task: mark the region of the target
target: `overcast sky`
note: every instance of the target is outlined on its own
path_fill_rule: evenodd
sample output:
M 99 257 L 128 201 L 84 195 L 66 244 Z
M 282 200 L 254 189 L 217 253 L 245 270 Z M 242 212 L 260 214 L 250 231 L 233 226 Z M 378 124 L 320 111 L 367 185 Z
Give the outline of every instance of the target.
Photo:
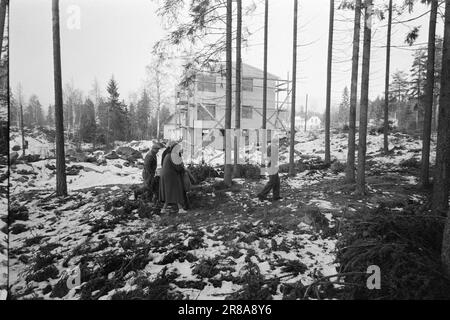
M 63 82 L 73 81 L 74 85 L 87 94 L 96 78 L 105 93 L 106 84 L 113 73 L 118 82 L 121 97 L 127 100 L 132 93 L 141 90 L 145 76 L 145 67 L 150 63 L 152 46 L 166 34 L 155 12 L 157 5 L 150 0 L 60 0 L 61 29 L 61 47 Z M 37 94 L 44 108 L 53 102 L 53 71 L 52 48 L 51 0 L 15 0 L 10 2 L 10 80 L 13 93 L 20 81 L 26 100 L 32 94 Z M 310 97 L 310 108 L 321 112 L 325 106 L 329 0 L 300 0 L 298 39 L 300 47 L 298 53 L 298 101 L 303 104 L 307 92 Z M 269 6 L 269 46 L 268 71 L 285 79 L 288 73 L 292 74 L 292 34 L 293 0 L 271 0 Z M 353 11 L 336 11 L 333 73 L 332 102 L 338 104 L 345 86 L 350 86 Z M 374 21 L 370 92 L 371 99 L 384 92 L 384 80 L 386 21 Z M 251 30 L 256 31 L 249 40 L 249 47 L 243 50 L 243 62 L 263 69 L 263 6 L 260 6 L 249 21 Z M 422 25 L 418 43 L 425 43 L 427 39 L 428 15 L 424 15 L 421 19 L 411 22 L 394 24 L 392 45 L 404 46 L 405 35 L 412 26 Z M 392 49 L 391 70 L 409 70 L 412 61 L 410 48 L 401 47 Z M 69 28 L 67 24 L 73 5 L 79 6 L 81 15 L 80 28 Z M 394 17 L 394 21 L 402 21 L 419 16 L 428 10 L 426 6 L 418 5 L 414 13 Z M 442 34 L 443 23 L 439 17 L 438 34 Z M 341 1 L 336 0 L 336 7 Z M 398 3 L 403 1 L 393 0 Z

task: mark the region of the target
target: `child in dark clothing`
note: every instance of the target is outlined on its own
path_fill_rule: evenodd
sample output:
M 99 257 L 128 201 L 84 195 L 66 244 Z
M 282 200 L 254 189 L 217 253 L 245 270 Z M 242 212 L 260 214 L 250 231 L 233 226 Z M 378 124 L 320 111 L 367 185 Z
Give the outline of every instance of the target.
M 277 166 L 272 167 L 272 161 L 269 161 L 268 166 L 268 172 L 269 180 L 266 184 L 261 192 L 257 194 L 257 196 L 261 202 L 262 201 L 267 200 L 267 196 L 272 190 L 273 198 L 272 196 L 272 201 L 277 201 L 282 199 L 282 197 L 280 197 L 280 179 Z M 268 156 L 271 157 L 271 146 L 269 143 L 268 148 Z

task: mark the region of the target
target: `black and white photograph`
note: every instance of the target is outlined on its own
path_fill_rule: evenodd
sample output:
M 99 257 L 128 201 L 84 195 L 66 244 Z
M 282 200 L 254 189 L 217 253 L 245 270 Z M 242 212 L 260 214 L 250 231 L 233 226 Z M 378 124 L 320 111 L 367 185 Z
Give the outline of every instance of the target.
M 450 300 L 450 0 L 10 0 L 1 0 L 0 126 L 0 300 L 184 300 L 178 315 L 193 315 L 187 301 L 225 300 Z M 269 315 L 270 303 L 229 308 L 228 315 Z

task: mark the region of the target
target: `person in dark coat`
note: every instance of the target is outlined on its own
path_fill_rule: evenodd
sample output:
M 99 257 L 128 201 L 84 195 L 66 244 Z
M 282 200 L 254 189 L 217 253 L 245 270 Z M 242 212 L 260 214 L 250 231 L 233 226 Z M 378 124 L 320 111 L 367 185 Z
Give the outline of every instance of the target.
M 269 176 L 269 180 L 261 192 L 257 195 L 260 201 L 262 201 L 267 200 L 267 196 L 270 192 L 271 191 L 273 192 L 273 196 L 272 200 L 274 201 L 281 200 L 280 193 L 280 180 L 278 172 L 277 173 L 270 175 Z
M 153 201 L 153 196 L 155 195 L 157 196 L 158 191 L 155 187 L 155 177 L 157 166 L 157 155 L 160 149 L 164 147 L 161 143 L 154 143 L 151 149 L 147 154 L 144 160 L 144 167 L 142 175 L 144 180 L 144 187 L 151 201 Z
M 187 199 L 184 187 L 183 177 L 185 170 L 182 160 L 180 149 L 182 148 L 177 144 L 172 147 L 172 152 L 166 155 L 164 158 L 160 176 L 160 184 L 159 193 L 160 201 L 164 203 L 161 213 L 167 213 L 167 206 L 170 204 L 177 204 L 179 209 L 178 213 L 188 213 L 183 207 L 187 206 Z
M 174 141 L 170 141 L 167 143 L 167 147 L 162 154 L 161 161 L 161 168 L 163 165 L 164 159 L 166 155 L 170 154 L 172 152 L 172 148 L 176 145 L 176 142 Z

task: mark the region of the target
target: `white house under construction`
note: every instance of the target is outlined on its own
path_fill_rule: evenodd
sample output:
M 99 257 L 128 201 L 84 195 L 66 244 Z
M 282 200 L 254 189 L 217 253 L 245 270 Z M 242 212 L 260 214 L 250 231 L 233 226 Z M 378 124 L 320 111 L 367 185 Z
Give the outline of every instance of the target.
M 214 148 L 222 151 L 224 147 L 223 142 L 225 123 L 226 81 L 225 72 L 204 72 L 196 74 L 195 80 L 189 89 L 178 89 L 176 112 L 166 123 L 164 127 L 164 139 L 181 139 L 189 141 L 191 145 Z M 242 63 L 242 91 L 241 123 L 242 135 L 249 141 L 248 137 L 257 136 L 257 130 L 262 128 L 263 82 L 263 71 L 247 64 Z M 288 118 L 289 102 L 289 80 L 281 80 L 275 75 L 268 73 L 267 96 L 267 122 L 266 126 L 268 130 L 281 130 L 285 131 Z M 235 80 L 233 76 L 233 94 L 232 129 L 235 129 Z

